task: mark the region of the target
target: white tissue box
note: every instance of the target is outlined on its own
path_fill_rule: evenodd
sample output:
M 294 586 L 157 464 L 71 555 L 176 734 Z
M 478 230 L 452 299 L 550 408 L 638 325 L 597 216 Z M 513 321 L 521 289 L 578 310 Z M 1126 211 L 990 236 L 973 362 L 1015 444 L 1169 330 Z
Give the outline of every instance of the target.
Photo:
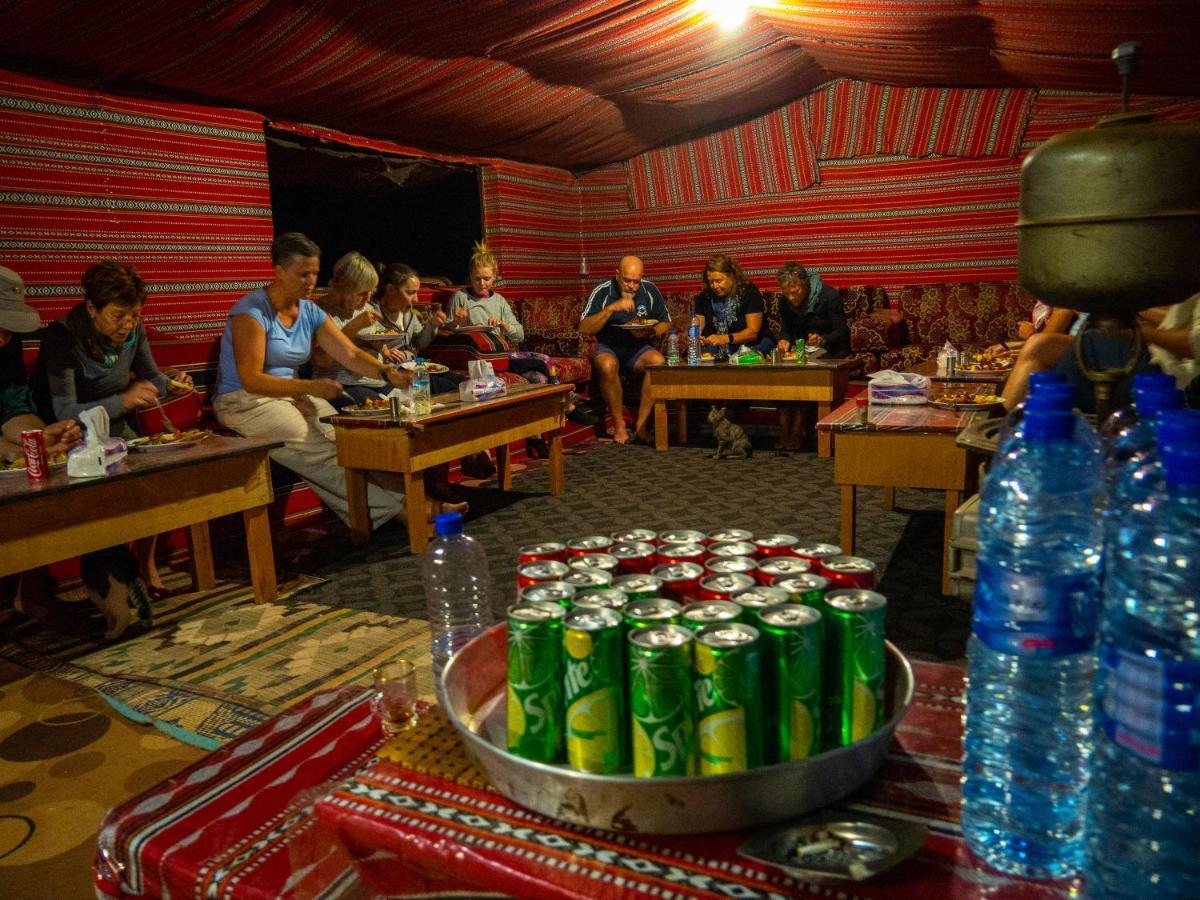
M 868 393 L 869 403 L 873 405 L 919 405 L 928 403 L 928 388 L 907 383 L 882 383 L 870 382 L 868 386 Z

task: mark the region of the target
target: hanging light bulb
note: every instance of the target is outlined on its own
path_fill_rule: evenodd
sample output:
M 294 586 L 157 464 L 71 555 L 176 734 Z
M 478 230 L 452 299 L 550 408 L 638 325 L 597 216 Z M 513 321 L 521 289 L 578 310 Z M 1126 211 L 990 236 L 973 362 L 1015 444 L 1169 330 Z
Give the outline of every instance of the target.
M 744 20 L 749 10 L 750 4 L 749 0 L 697 0 L 697 5 L 710 17 L 724 28 L 730 30 L 739 26 Z

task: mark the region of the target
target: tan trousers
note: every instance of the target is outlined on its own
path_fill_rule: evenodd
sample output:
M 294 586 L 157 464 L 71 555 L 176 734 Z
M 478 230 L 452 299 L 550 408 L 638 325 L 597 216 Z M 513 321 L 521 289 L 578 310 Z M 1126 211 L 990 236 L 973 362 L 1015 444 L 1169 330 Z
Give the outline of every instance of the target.
M 244 436 L 284 441 L 284 446 L 270 451 L 269 456 L 283 466 L 297 473 L 314 491 L 325 505 L 343 521 L 349 522 L 345 470 L 337 463 L 334 428 L 318 419 L 336 413 L 326 400 L 307 395 L 298 398 L 261 396 L 242 391 L 234 391 L 216 397 L 212 406 L 219 422 Z M 402 478 L 392 473 L 371 472 L 367 478 L 369 512 L 373 528 L 378 527 L 404 511 Z

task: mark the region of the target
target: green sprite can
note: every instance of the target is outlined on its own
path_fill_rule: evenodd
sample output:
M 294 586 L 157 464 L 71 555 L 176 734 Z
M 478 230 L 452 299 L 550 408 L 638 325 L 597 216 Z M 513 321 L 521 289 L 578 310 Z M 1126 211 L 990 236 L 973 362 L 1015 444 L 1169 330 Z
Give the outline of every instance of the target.
M 758 614 L 764 609 L 788 601 L 788 596 L 786 592 L 778 588 L 761 585 L 756 585 L 740 591 L 732 596 L 732 601 L 743 608 L 743 620 L 751 624 L 757 625 Z
M 742 618 L 742 607 L 732 602 L 715 600 L 713 601 L 702 601 L 690 604 L 684 607 L 681 613 L 681 624 L 695 631 L 710 625 L 726 622 L 736 622 Z
M 662 579 L 648 573 L 633 573 L 618 576 L 613 580 L 612 587 L 625 593 L 631 601 L 643 600 L 661 596 L 663 585 Z
M 625 705 L 624 631 L 620 612 L 605 608 L 580 608 L 568 613 L 564 622 L 564 672 L 566 749 L 568 764 L 579 771 L 600 774 L 612 774 L 628 770 L 628 716 Z
M 764 694 L 767 711 L 768 758 L 773 762 L 805 759 L 822 751 L 821 730 L 823 711 L 823 625 L 820 611 L 805 605 L 786 602 L 760 610 L 759 622 L 764 644 Z
M 692 697 L 692 665 L 693 635 L 689 629 L 678 625 L 656 625 L 631 631 L 628 636 L 629 684 L 634 776 L 642 778 L 696 775 L 695 734 L 695 713 Z
M 761 693 L 761 666 L 760 633 L 756 627 L 740 623 L 721 623 L 704 627 L 696 633 L 693 658 L 697 719 L 699 770 L 701 774 L 712 775 L 742 771 L 762 765 L 764 760 L 763 703 Z
M 561 581 L 574 587 L 576 599 L 593 591 L 610 588 L 612 584 L 613 577 L 611 573 L 601 569 L 590 568 L 572 569 L 562 577 Z
M 829 581 L 822 576 L 809 573 L 803 573 L 775 579 L 771 586 L 785 591 L 790 602 L 811 606 L 824 614 L 825 610 L 825 596 L 829 587 Z
M 574 586 L 560 581 L 553 582 L 542 582 L 530 585 L 520 590 L 520 602 L 553 602 L 567 608 L 571 607 L 576 592 Z
M 577 595 L 573 600 L 573 608 L 607 608 L 621 611 L 628 602 L 628 598 L 625 593 L 613 588 L 602 588 L 589 591 L 581 595 Z
M 842 746 L 864 738 L 881 726 L 885 710 L 884 681 L 886 658 L 884 639 L 886 600 L 880 593 L 863 589 L 834 590 L 826 595 L 826 639 L 829 645 L 828 654 L 827 722 L 833 729 L 827 736 L 833 746 Z
M 508 609 L 508 634 L 507 734 L 509 751 L 520 758 L 544 762 L 555 762 L 560 758 L 563 745 L 563 622 L 567 611 L 555 602 L 518 603 Z
M 682 607 L 677 603 L 668 599 L 655 597 L 649 599 L 632 601 L 626 604 L 623 610 L 623 614 L 626 626 L 630 631 L 658 625 L 678 624 Z

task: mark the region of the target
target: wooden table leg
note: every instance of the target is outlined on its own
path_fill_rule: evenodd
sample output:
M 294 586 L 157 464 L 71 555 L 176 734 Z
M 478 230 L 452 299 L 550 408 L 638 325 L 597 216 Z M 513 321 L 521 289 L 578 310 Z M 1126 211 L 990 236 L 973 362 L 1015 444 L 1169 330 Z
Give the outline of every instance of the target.
M 669 443 L 667 405 L 666 400 L 657 400 L 654 404 L 654 417 L 655 447 L 657 451 L 664 452 L 668 449 Z
M 268 514 L 268 507 L 266 505 L 243 511 L 251 578 L 256 603 L 269 603 L 277 600 L 277 581 Z
M 367 492 L 366 474 L 363 470 L 346 468 L 345 473 L 347 488 L 347 500 L 351 543 L 357 545 L 365 544 L 370 540 L 371 530 Z
M 215 584 L 214 564 L 210 532 L 208 522 L 204 521 L 190 525 L 188 531 L 191 555 L 194 586 L 195 591 L 204 591 L 212 589 Z
M 423 472 L 403 472 L 408 529 L 410 537 L 410 552 L 415 555 L 424 551 L 429 541 L 427 517 L 427 506 Z
M 549 450 L 550 484 L 550 491 L 553 496 L 563 495 L 565 488 L 564 461 L 562 435 L 558 429 L 550 433 Z
M 688 418 L 687 401 L 682 400 L 678 402 L 677 415 L 677 439 L 680 445 L 686 445 L 687 441 L 688 423 Z
M 841 485 L 840 518 L 840 545 L 844 555 L 853 555 L 855 551 L 856 499 L 856 486 L 852 484 Z
M 829 458 L 832 454 L 832 433 L 827 430 L 818 430 L 817 438 L 818 452 L 818 456 L 822 458 Z M 820 421 L 829 415 L 832 407 L 832 403 L 825 401 L 817 401 L 817 421 Z
M 510 454 L 508 444 L 503 444 L 495 448 L 498 487 L 504 491 L 508 491 L 512 489 L 512 468 L 510 462 Z
M 895 508 L 895 496 L 896 488 L 891 486 L 887 486 L 883 488 L 884 492 L 883 506 L 886 511 L 893 511 Z
M 963 501 L 963 492 L 947 490 L 946 494 L 945 503 L 943 552 L 942 579 L 942 593 L 947 594 L 951 593 L 950 576 L 950 568 L 951 552 L 950 543 L 952 538 L 954 513 Z

